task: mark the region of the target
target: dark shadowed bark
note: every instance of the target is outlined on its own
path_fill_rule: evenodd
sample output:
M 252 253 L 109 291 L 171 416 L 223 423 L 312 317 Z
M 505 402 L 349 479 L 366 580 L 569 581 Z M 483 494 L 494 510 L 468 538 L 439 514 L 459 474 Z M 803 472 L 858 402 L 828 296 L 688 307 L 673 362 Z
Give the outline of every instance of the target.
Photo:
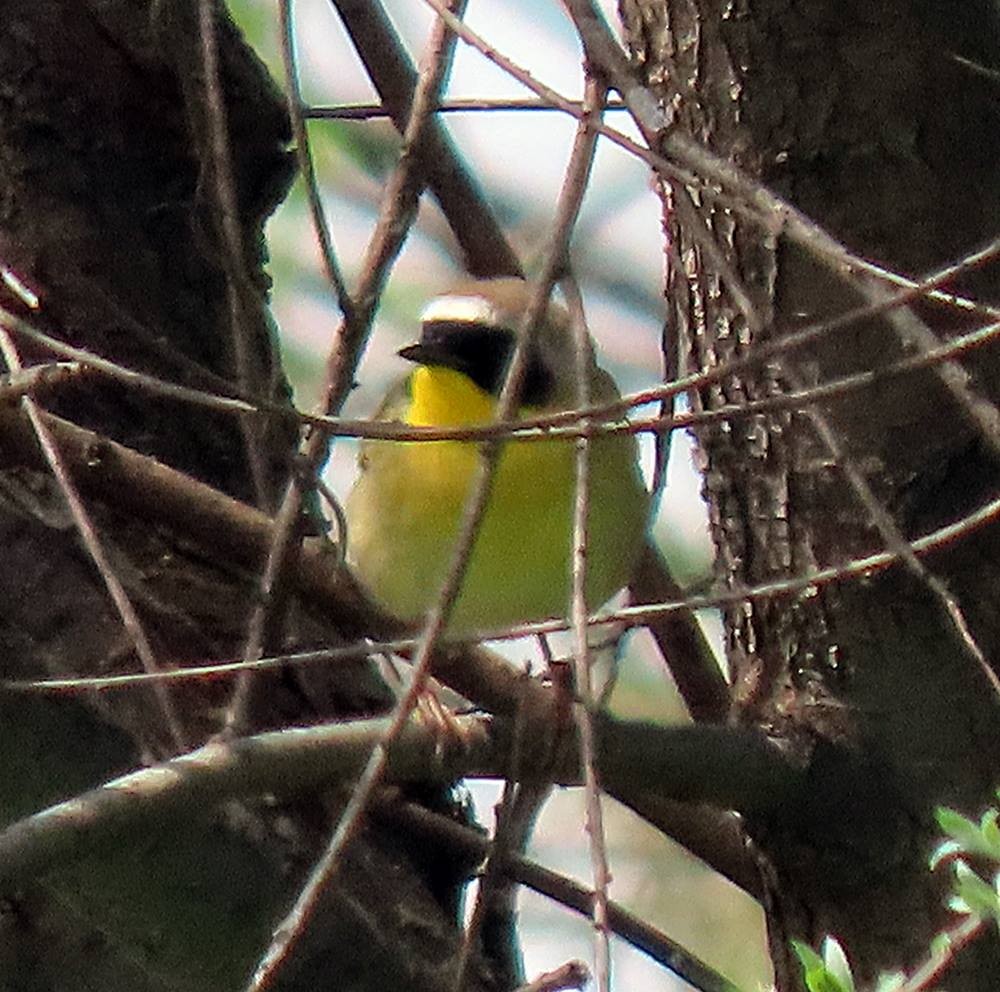
M 0 260 L 22 276 L 42 300 L 32 320 L 68 341 L 133 368 L 193 387 L 282 403 L 288 398 L 267 313 L 262 224 L 290 182 L 289 132 L 282 99 L 219 5 L 213 5 L 237 204 L 238 259 L 224 246 L 196 3 L 3 0 L 0 17 Z M 321 845 L 340 800 L 317 795 L 287 807 L 271 803 L 189 811 L 152 833 L 120 839 L 112 849 L 3 894 L 0 984 L 3 989 L 234 989 L 245 980 Z M 4 549 L 0 588 L 0 668 L 5 679 L 137 670 L 137 656 L 52 479 L 13 445 L 0 441 L 0 540 Z M 400 829 L 371 828 L 352 848 L 344 871 L 278 987 L 290 989 L 440 988 L 457 944 L 453 883 L 462 866 L 437 861 L 433 845 L 414 845 Z M 253 575 L 215 553 L 210 539 L 196 545 L 163 523 L 137 516 L 100 481 L 102 449 L 95 443 L 81 488 L 106 553 L 139 615 L 155 655 L 171 665 L 240 656 L 256 588 Z M 177 749 L 156 696 L 144 690 L 75 701 L 1 696 L 0 815 L 6 823 Z M 50 410 L 270 512 L 285 481 L 298 443 L 294 424 L 240 423 L 231 416 L 135 392 L 91 375 L 38 400 Z M 272 675 L 252 724 L 261 727 L 384 710 L 390 696 L 366 665 L 351 663 L 307 683 Z M 186 745 L 198 744 L 217 729 L 229 688 L 214 686 L 170 691 Z M 336 644 L 340 635 L 329 619 L 292 600 L 279 648 Z M 24 362 L 49 358 L 40 348 L 17 341 Z
M 945 872 L 930 876 L 925 860 L 937 834 L 932 809 L 941 802 L 977 813 L 999 780 L 1000 703 L 928 582 L 898 565 L 887 574 L 727 612 L 728 647 L 736 685 L 732 720 L 765 727 L 807 766 L 812 785 L 800 804 L 745 822 L 761 867 L 772 949 L 781 989 L 798 987 L 788 941 L 793 936 L 816 945 L 829 932 L 845 943 L 859 979 L 916 962 L 949 919 L 941 898 Z M 740 2 L 621 0 L 628 43 L 645 80 L 691 134 L 780 193 L 856 252 L 907 274 L 918 276 L 993 238 L 1000 226 L 1000 87 L 968 63 L 996 67 L 1000 46 L 997 6 L 989 3 Z M 706 492 L 710 502 L 719 578 L 727 584 L 755 583 L 868 554 L 886 543 L 848 479 L 851 467 L 862 474 L 901 532 L 910 538 L 953 520 L 997 495 L 998 462 L 981 429 L 935 371 L 924 370 L 826 404 L 816 413 L 764 415 L 697 435 L 707 458 Z M 768 231 L 703 199 L 705 213 L 766 320 L 757 341 L 864 303 L 849 271 L 834 272 L 783 237 L 778 226 Z M 869 320 L 826 333 L 819 342 L 727 378 L 695 399 L 705 407 L 763 397 L 861 369 L 879 368 L 913 349 L 887 321 Z M 688 368 L 704 368 L 746 352 L 755 341 L 724 286 L 667 205 L 678 261 L 694 275 L 687 283 L 675 263 L 668 293 Z M 1000 529 L 990 525 L 923 562 L 953 595 L 987 659 L 1000 657 Z M 996 988 L 1000 947 L 992 935 L 962 954 L 946 981 L 952 991 Z M 994 346 L 963 360 L 977 396 L 1000 399 L 1000 357 Z M 995 263 L 959 281 L 957 289 L 992 303 L 1000 296 L 1000 268 Z M 971 326 L 957 311 L 921 303 L 917 314 L 942 338 Z M 826 424 L 841 448 L 839 460 L 819 436 Z
M 726 609 L 733 707 L 713 666 L 681 677 L 701 647 L 695 638 L 660 639 L 698 728 L 666 729 L 599 720 L 602 786 L 764 900 L 779 987 L 799 986 L 788 938 L 842 940 L 861 980 L 916 962 L 946 923 L 945 874 L 927 872 L 938 803 L 977 813 L 997 785 L 1000 703 L 973 654 L 995 659 L 1000 647 L 1000 529 L 990 524 L 909 566 Z M 290 183 L 289 131 L 281 99 L 220 8 L 213 5 L 236 213 L 227 215 L 210 74 L 204 72 L 198 2 L 0 1 L 0 259 L 40 296 L 37 310 L 0 286 L 0 303 L 64 340 L 169 381 L 279 406 L 289 403 L 267 311 L 262 224 Z M 1000 87 L 988 71 L 1000 54 L 1000 14 L 988 3 L 621 1 L 633 62 L 679 127 L 661 138 L 686 132 L 778 192 L 862 256 L 915 276 L 960 257 L 1000 228 Z M 999 361 L 994 348 L 812 406 L 700 429 L 720 586 L 735 589 L 842 563 L 958 519 L 997 495 Z M 238 989 L 324 843 L 347 789 L 193 810 L 103 846 L 99 829 L 79 838 L 87 857 L 68 858 L 33 882 L 0 894 L 0 975 L 17 975 L 16 989 Z M 245 420 L 117 384 L 90 371 L 35 396 L 45 409 L 96 433 L 60 435 L 109 565 L 134 605 L 154 656 L 169 666 L 242 655 L 271 527 L 300 439 L 290 417 Z M 0 411 L 0 678 L 136 671 L 139 653 L 52 475 L 37 456 L 24 406 Z M 455 890 L 470 863 L 389 823 L 384 808 L 356 841 L 278 986 L 289 989 L 447 988 L 458 943 Z M 683 371 L 712 368 L 814 320 L 840 314 L 871 299 L 857 271 L 818 259 L 773 216 L 753 219 L 703 187 L 693 197 L 755 308 L 749 315 L 682 210 L 677 188 L 663 191 L 671 243 L 668 295 Z M 0 815 L 6 824 L 130 769 L 202 743 L 219 729 L 230 688 L 223 683 L 91 695 L 85 701 L 1 694 Z M 925 299 L 893 317 L 854 322 L 730 375 L 691 398 L 702 409 L 760 399 L 887 363 L 986 320 Z M 391 695 L 366 662 L 261 676 L 247 730 L 385 712 Z M 284 619 L 267 650 L 339 645 L 385 626 L 350 613 L 314 544 L 296 558 Z M 537 762 L 567 698 L 477 653 L 440 656 L 436 673 L 494 714 L 520 713 Z M 470 211 L 476 185 L 455 179 L 452 147 L 433 130 L 426 177 L 477 273 L 518 269 L 488 211 Z M 365 57 L 391 74 L 377 83 L 401 125 L 413 79 L 394 53 L 376 5 L 338 5 Z M 1000 947 L 991 933 L 963 952 L 947 983 L 956 992 L 994 988 Z M 246 504 L 210 505 L 209 491 L 166 482 L 101 439 L 109 438 Z M 655 555 L 647 554 L 633 586 L 643 602 L 677 597 Z M 1000 295 L 1000 266 L 963 275 L 955 289 L 990 303 Z M 504 723 L 481 720 L 494 760 L 469 772 L 506 770 Z M 13 334 L 25 365 L 52 359 L 43 346 Z M 754 861 L 744 852 L 730 808 L 740 812 Z M 469 989 L 490 984 L 477 963 Z M 559 780 L 580 781 L 568 758 Z

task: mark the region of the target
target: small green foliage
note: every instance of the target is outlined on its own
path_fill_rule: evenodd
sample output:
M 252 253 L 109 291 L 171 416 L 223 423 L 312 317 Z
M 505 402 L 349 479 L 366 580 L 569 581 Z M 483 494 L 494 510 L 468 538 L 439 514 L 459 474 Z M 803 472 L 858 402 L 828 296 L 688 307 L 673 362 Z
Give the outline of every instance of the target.
M 946 931 L 942 931 L 933 938 L 930 945 L 930 951 L 931 957 L 936 959 L 943 958 L 951 953 L 952 943 L 951 935 Z
M 936 811 L 937 822 L 947 837 L 934 851 L 930 858 L 930 865 L 933 870 L 944 860 L 958 854 L 968 854 L 981 856 L 1000 862 L 1000 810 L 994 807 L 988 808 L 982 815 L 978 824 L 956 811 L 946 807 L 939 807 Z
M 828 936 L 823 940 L 822 957 L 806 944 L 793 939 L 792 946 L 803 968 L 803 978 L 809 992 L 855 992 L 855 986 L 849 963 L 842 947 L 835 938 Z
M 930 855 L 929 863 L 932 870 L 947 861 L 951 866 L 955 881 L 947 905 L 956 913 L 1000 924 L 1000 870 L 994 875 L 992 884 L 982 877 L 968 862 L 967 857 L 989 860 L 1000 869 L 1000 808 L 989 807 L 976 822 L 951 808 L 939 807 L 935 814 L 939 826 L 946 836 Z M 792 940 L 792 946 L 802 966 L 804 982 L 809 992 L 854 992 L 854 980 L 845 952 L 835 939 L 829 936 L 823 941 L 822 956 L 805 944 Z M 936 935 L 930 943 L 928 957 L 931 962 L 947 962 L 953 953 L 951 935 L 946 931 Z M 902 971 L 881 974 L 872 992 L 894 992 L 907 987 L 907 979 Z
M 831 974 L 835 976 L 841 987 L 848 992 L 854 992 L 854 981 L 849 962 L 842 946 L 835 938 L 827 936 L 823 944 L 823 955 L 825 964 Z
M 957 859 L 953 864 L 955 887 L 948 906 L 955 912 L 977 916 L 983 919 L 994 919 L 1000 921 L 1000 898 L 998 894 L 996 882 L 992 885 L 984 880 L 963 859 Z
M 982 815 L 978 823 L 951 808 L 941 807 L 936 810 L 936 820 L 948 838 L 939 844 L 930 857 L 930 866 L 933 870 L 946 860 L 951 860 L 954 877 L 954 886 L 948 902 L 949 908 L 957 913 L 1000 921 L 1000 873 L 994 876 L 992 884 L 980 876 L 962 856 L 967 855 L 1000 863 L 1000 810 L 991 806 Z
M 879 977 L 875 986 L 874 992 L 895 992 L 904 986 L 906 979 L 905 974 L 901 971 L 882 973 Z
M 982 815 L 980 823 L 980 831 L 984 842 L 989 850 L 994 851 L 994 857 L 1000 857 L 1000 825 L 998 821 L 1000 817 L 1000 810 L 992 806 Z

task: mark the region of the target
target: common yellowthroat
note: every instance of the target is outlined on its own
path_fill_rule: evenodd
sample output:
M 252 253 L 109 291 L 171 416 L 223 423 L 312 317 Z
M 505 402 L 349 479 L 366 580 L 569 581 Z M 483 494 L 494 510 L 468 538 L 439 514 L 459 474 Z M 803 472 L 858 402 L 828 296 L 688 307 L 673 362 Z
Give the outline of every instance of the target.
M 404 442 L 368 440 L 361 443 L 360 475 L 347 501 L 348 559 L 361 583 L 385 610 L 406 623 L 420 620 L 438 596 L 455 550 L 456 537 L 479 458 L 477 442 L 449 441 Z M 570 438 L 504 442 L 490 496 L 449 623 L 452 632 L 494 629 L 569 614 L 576 446 Z M 529 286 L 519 278 L 464 282 L 429 303 L 423 313 L 421 339 L 398 353 L 417 367 L 389 390 L 375 418 L 415 426 L 471 426 L 491 423 L 529 297 Z M 596 609 L 627 582 L 646 530 L 649 501 L 639 469 L 637 445 L 633 435 L 596 436 L 590 445 L 587 580 L 587 606 Z M 568 314 L 561 305 L 552 302 L 534 337 L 520 399 L 519 418 L 576 408 L 574 341 Z M 588 358 L 591 400 L 595 404 L 620 397 L 612 377 L 597 365 L 591 350 Z

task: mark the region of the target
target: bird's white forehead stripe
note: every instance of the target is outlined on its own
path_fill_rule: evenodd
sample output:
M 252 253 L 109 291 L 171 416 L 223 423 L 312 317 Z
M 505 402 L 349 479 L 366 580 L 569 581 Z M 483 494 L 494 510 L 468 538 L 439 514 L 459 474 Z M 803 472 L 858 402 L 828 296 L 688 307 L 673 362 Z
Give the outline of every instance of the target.
M 491 303 L 481 296 L 469 295 L 447 295 L 432 299 L 421 312 L 421 323 L 443 321 L 449 322 L 495 324 L 497 320 L 497 311 Z

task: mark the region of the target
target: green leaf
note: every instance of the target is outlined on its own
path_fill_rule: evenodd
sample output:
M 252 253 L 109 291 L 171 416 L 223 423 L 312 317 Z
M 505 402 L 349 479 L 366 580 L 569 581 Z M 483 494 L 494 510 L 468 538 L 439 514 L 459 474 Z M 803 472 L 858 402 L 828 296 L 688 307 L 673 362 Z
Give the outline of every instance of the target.
M 941 830 L 960 845 L 964 849 L 970 851 L 979 851 L 982 844 L 979 826 L 956 810 L 946 807 L 938 807 L 935 812 L 936 819 Z
M 791 943 L 792 947 L 805 971 L 820 969 L 825 969 L 825 965 L 822 958 L 808 945 L 792 938 Z
M 823 945 L 823 954 L 824 962 L 830 974 L 834 976 L 846 992 L 854 992 L 855 988 L 851 969 L 842 945 L 833 936 L 826 936 Z
M 936 867 L 943 859 L 958 851 L 983 856 L 1000 862 L 1000 810 L 994 807 L 987 808 L 977 824 L 956 811 L 946 807 L 939 807 L 935 813 L 938 824 L 949 838 L 940 845 L 931 856 L 931 867 Z
M 953 912 L 960 915 L 972 915 L 972 909 L 958 896 L 953 895 L 948 897 L 945 903 L 948 909 Z
M 984 813 L 980 822 L 980 831 L 984 844 L 988 850 L 991 858 L 1000 861 L 1000 826 L 997 821 L 1000 817 L 1000 810 L 994 807 L 990 807 Z
M 933 958 L 942 958 L 950 954 L 952 946 L 952 938 L 946 931 L 942 931 L 934 936 L 930 944 L 930 952 Z
M 827 961 L 807 945 L 797 940 L 792 940 L 791 945 L 803 968 L 803 979 L 809 992 L 854 992 L 853 979 L 839 943 L 828 937 L 824 942 L 824 953 Z M 847 985 L 842 980 L 843 976 L 831 969 L 828 962 L 837 959 L 838 953 L 844 967 L 846 967 Z M 831 950 L 831 944 L 836 946 L 836 951 Z
M 968 912 L 981 918 L 1000 919 L 1000 901 L 995 887 L 984 880 L 964 861 L 959 860 L 954 863 L 955 885 L 955 894 L 968 908 Z
M 965 852 L 965 848 L 957 842 L 953 840 L 947 840 L 940 843 L 932 852 L 928 859 L 929 869 L 932 871 L 939 867 L 941 863 L 957 854 Z

